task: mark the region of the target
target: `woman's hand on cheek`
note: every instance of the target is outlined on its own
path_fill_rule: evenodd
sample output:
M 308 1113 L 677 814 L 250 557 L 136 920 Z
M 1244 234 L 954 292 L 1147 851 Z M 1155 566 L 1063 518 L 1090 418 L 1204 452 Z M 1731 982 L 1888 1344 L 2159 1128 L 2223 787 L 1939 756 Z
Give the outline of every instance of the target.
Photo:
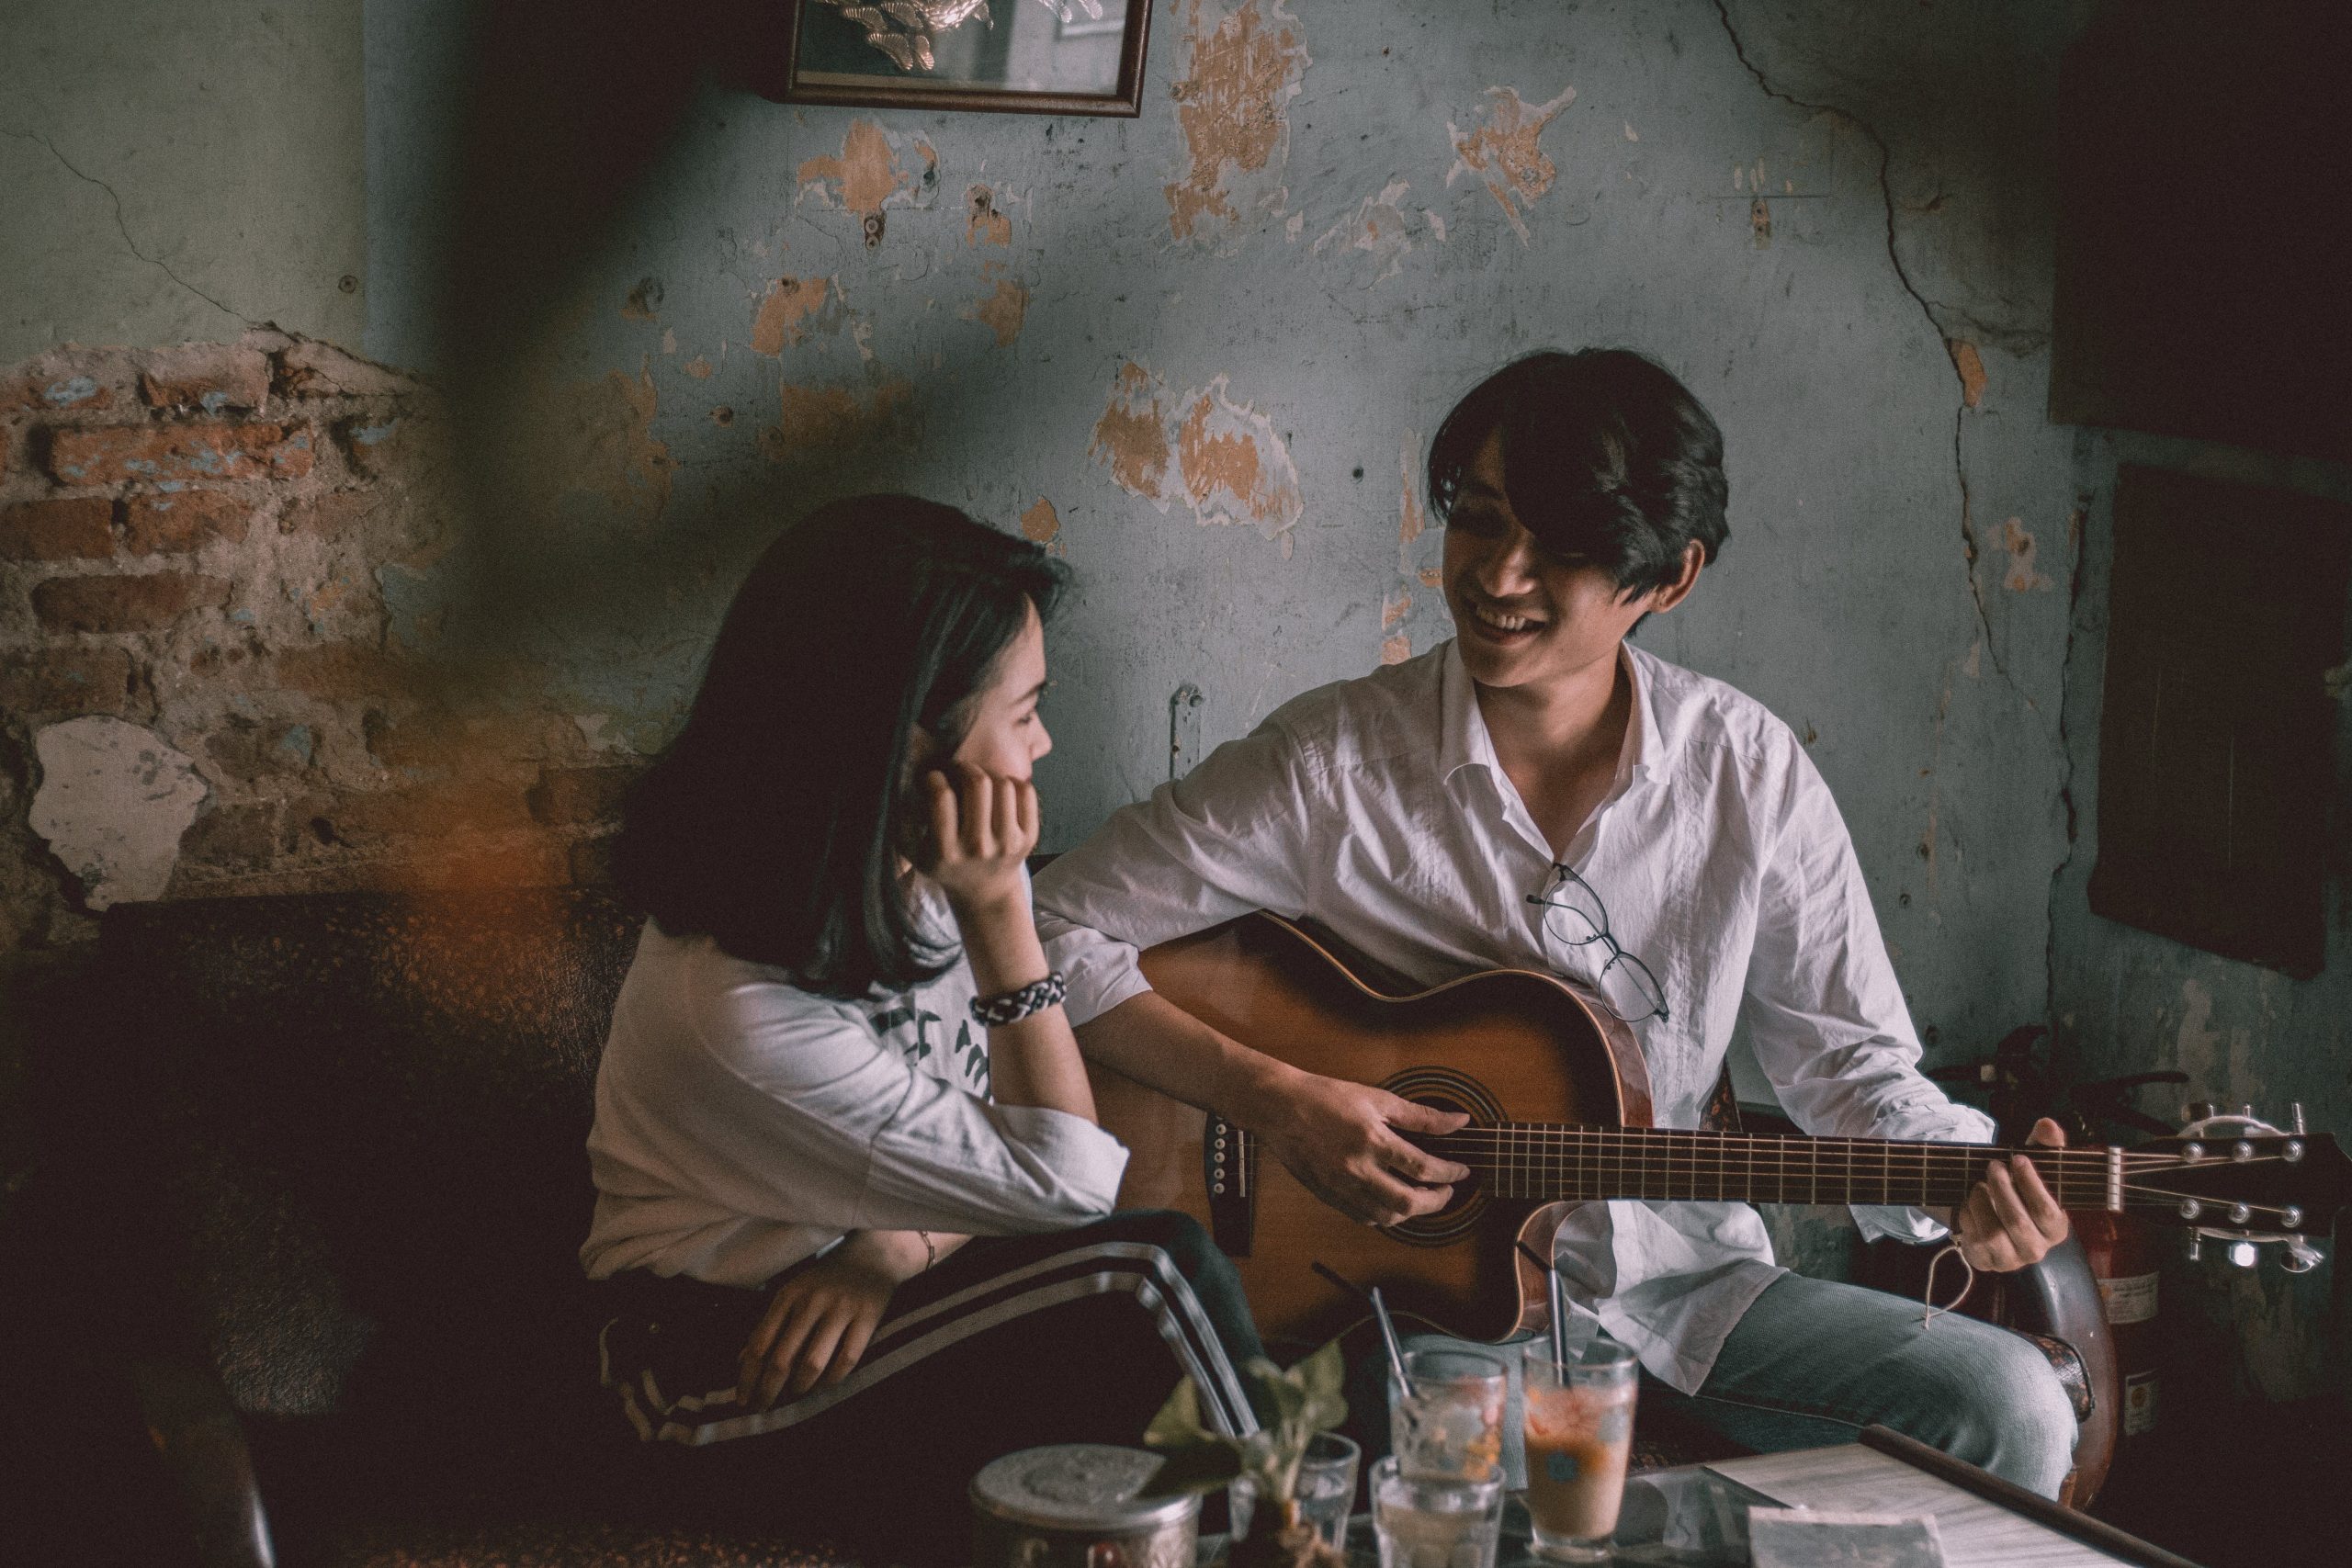
M 947 770 L 927 773 L 922 784 L 929 793 L 931 836 L 928 863 L 919 868 L 938 884 L 959 916 L 1026 901 L 1021 872 L 1038 838 L 1038 802 L 1032 782 L 991 775 L 962 763 L 951 763 Z

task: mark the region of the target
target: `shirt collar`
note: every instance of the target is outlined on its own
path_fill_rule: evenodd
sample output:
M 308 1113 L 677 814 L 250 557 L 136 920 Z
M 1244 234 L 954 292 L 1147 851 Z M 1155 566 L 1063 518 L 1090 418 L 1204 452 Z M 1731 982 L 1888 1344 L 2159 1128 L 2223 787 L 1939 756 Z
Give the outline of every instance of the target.
M 1476 765 L 1499 773 L 1498 759 L 1456 641 L 1449 641 L 1443 653 L 1440 685 L 1439 769 L 1441 779 L 1449 782 L 1462 767 Z M 1627 644 L 1620 644 L 1619 658 L 1631 683 L 1632 700 L 1626 740 L 1620 758 L 1616 778 L 1620 784 L 1646 777 L 1663 760 L 1666 748 L 1655 706 L 1654 676 L 1644 657 Z
M 1655 676 L 1647 656 L 1639 653 L 1628 643 L 1621 643 L 1619 658 L 1630 680 L 1632 701 L 1626 743 L 1620 759 L 1619 781 L 1645 778 L 1665 760 L 1666 745 L 1656 705 Z
M 1439 769 L 1441 780 L 1450 783 L 1455 773 L 1465 766 L 1477 765 L 1498 772 L 1498 761 L 1490 735 L 1477 704 L 1474 685 L 1460 654 L 1458 640 L 1451 640 L 1445 645 L 1441 670 L 1439 730 Z

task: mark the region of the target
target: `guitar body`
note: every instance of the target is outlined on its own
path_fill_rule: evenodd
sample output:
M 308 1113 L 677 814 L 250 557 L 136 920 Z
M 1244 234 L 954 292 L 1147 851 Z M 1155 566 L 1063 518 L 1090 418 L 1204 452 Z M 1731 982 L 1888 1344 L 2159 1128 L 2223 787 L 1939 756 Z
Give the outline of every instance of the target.
M 1419 1102 L 1467 1112 L 1478 1126 L 1510 1121 L 1647 1127 L 1651 1114 L 1646 1072 L 1631 1032 L 1578 987 L 1548 974 L 1494 970 L 1431 989 L 1413 989 L 1293 922 L 1261 913 L 1146 951 L 1142 969 L 1160 995 L 1227 1035 L 1309 1072 L 1375 1085 Z M 1494 1341 L 1548 1325 L 1545 1282 L 1510 1244 L 1518 1237 L 1546 1258 L 1566 1206 L 1470 1193 L 1445 1212 L 1388 1229 L 1356 1224 L 1325 1203 L 1272 1157 L 1260 1157 L 1253 1137 L 1096 1065 L 1092 1069 L 1102 1122 L 1132 1150 L 1121 1206 L 1182 1209 L 1202 1221 L 1237 1264 L 1261 1326 L 1270 1336 L 1317 1341 L 1363 1316 L 1362 1303 L 1311 1271 L 1317 1261 L 1363 1286 L 1379 1286 L 1393 1310 L 1464 1338 Z

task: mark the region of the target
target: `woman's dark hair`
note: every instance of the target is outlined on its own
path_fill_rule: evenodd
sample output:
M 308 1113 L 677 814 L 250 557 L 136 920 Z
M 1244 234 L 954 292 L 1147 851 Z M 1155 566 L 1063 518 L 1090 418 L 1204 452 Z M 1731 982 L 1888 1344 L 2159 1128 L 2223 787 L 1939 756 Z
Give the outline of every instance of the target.
M 1490 436 L 1500 434 L 1507 498 L 1521 525 L 1555 556 L 1599 565 L 1626 592 L 1645 592 L 1677 581 L 1686 546 L 1695 539 L 1712 563 L 1727 537 L 1722 436 L 1712 417 L 1682 384 L 1655 362 L 1628 350 L 1535 353 L 1506 366 L 1474 389 L 1448 413 L 1430 447 L 1427 479 L 1431 511 L 1442 522 L 1451 515 L 1468 468 Z
M 944 758 L 959 745 L 992 666 L 1023 628 L 1031 607 L 1048 616 L 1067 584 L 1067 571 L 1035 545 L 993 530 L 948 506 L 904 495 L 870 495 L 832 502 L 811 513 L 768 547 L 737 593 L 718 632 L 686 724 L 628 799 L 615 856 L 622 892 L 673 935 L 708 935 L 731 956 L 787 969 L 804 987 L 847 1000 L 904 988 L 942 973 L 955 953 L 926 940 L 905 899 L 899 874 L 902 807 L 920 726 Z

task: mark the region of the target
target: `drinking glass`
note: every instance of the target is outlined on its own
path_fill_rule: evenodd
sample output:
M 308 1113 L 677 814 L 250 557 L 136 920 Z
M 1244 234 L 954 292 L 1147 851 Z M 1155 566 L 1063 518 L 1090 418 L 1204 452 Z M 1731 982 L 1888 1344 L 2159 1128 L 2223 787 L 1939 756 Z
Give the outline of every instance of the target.
M 1450 1348 L 1421 1348 L 1405 1354 L 1407 1385 L 1399 1387 L 1393 1368 L 1389 1374 L 1391 1447 L 1404 1475 L 1476 1480 L 1499 1471 L 1503 1416 L 1507 1388 L 1507 1369 L 1496 1356 Z
M 1302 1520 L 1309 1525 L 1323 1542 L 1343 1552 L 1361 1452 L 1357 1443 L 1334 1432 L 1317 1432 L 1310 1438 L 1299 1469 L 1295 1492 Z M 1228 1492 L 1229 1530 L 1236 1540 L 1247 1534 L 1256 1501 L 1255 1483 L 1246 1475 L 1231 1482 Z
M 1499 1466 L 1476 1480 L 1458 1476 L 1415 1476 L 1402 1472 L 1394 1455 L 1374 1465 L 1372 1480 L 1373 1511 L 1381 1568 L 1495 1568 L 1504 1498 Z
M 1527 1345 L 1523 1354 L 1523 1403 L 1528 1507 L 1534 1546 L 1544 1556 L 1575 1562 L 1606 1562 L 1623 1496 L 1637 1385 L 1637 1365 L 1631 1351 L 1611 1340 L 1598 1337 L 1565 1361 L 1553 1357 L 1547 1341 Z

